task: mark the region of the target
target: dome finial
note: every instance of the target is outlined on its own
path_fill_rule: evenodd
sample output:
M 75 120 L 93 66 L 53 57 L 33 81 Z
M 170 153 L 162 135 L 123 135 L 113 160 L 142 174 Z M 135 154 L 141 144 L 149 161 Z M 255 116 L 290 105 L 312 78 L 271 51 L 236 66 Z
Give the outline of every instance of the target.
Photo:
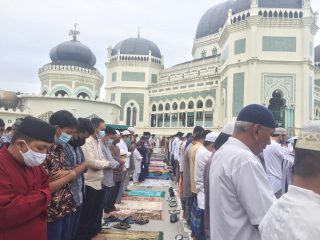
M 74 23 L 74 30 L 70 30 L 69 32 L 69 36 L 72 36 L 73 37 L 73 41 L 76 41 L 77 39 L 77 35 L 81 34 L 79 33 L 81 32 L 77 30 L 77 23 Z
M 139 40 L 140 36 L 140 26 L 138 26 L 138 37 L 137 37 Z

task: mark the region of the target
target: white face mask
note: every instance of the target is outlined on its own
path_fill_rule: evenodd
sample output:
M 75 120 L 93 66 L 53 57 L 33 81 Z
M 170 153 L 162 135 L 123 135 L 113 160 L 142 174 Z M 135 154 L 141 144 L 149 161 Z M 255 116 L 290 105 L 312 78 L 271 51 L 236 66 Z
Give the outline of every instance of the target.
M 46 153 L 42 153 L 36 152 L 30 149 L 27 143 L 24 141 L 28 149 L 28 151 L 24 153 L 20 150 L 21 155 L 22 153 L 23 159 L 24 161 L 27 166 L 32 167 L 38 166 L 42 164 L 46 158 L 47 154 Z

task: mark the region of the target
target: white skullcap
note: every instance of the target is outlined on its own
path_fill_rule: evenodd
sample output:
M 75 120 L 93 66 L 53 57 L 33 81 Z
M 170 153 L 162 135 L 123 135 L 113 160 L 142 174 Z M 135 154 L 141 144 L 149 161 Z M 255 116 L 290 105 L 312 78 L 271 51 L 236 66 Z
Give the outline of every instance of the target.
M 315 121 L 311 121 L 304 126 L 301 130 L 301 133 L 299 139 L 298 137 L 296 148 L 305 149 L 309 150 L 320 151 L 320 133 L 319 135 L 320 129 L 320 120 L 313 120 Z
M 123 130 L 125 131 L 121 132 L 122 137 L 123 136 L 130 135 L 131 133 L 127 130 Z
M 283 127 L 278 127 L 278 129 L 277 127 L 273 133 L 275 135 L 282 135 L 287 133 L 286 129 L 282 128 Z
M 118 130 L 114 130 L 116 131 L 116 135 L 120 136 L 120 132 Z
M 135 128 L 133 127 L 129 127 L 127 130 L 133 133 L 135 133 Z
M 221 132 L 229 135 L 233 135 L 235 123 L 233 122 L 228 122 L 223 128 Z
M 292 137 L 286 141 L 292 144 L 295 142 L 293 141 L 298 139 L 298 136 L 293 136 L 295 137 Z
M 219 133 L 215 132 L 210 132 L 210 133 L 206 135 L 205 140 L 206 141 L 214 143 L 219 135 Z

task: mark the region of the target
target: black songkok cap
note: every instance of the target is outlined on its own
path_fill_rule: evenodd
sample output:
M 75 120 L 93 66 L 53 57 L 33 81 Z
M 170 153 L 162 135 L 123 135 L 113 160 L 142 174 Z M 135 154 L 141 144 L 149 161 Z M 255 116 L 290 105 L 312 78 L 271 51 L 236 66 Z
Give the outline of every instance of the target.
M 261 125 L 270 128 L 275 128 L 276 126 L 274 116 L 272 112 L 264 106 L 256 104 L 250 104 L 243 108 L 240 112 L 237 118 L 237 121 L 243 121 Z
M 110 126 L 106 126 L 105 133 L 108 135 L 116 135 L 116 133 L 115 129 Z
M 29 116 L 24 118 L 24 119 L 20 125 L 17 129 L 17 131 L 27 136 L 36 140 L 40 140 L 49 143 L 53 143 L 54 141 L 55 131 L 56 131 L 54 127 L 47 123 L 41 120 L 34 117 Z

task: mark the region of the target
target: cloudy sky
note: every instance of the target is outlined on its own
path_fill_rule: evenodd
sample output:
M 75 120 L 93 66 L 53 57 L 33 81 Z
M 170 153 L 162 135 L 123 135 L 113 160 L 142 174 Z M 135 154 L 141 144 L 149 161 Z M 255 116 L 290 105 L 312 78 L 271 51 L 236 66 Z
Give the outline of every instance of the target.
M 104 65 L 106 58 L 106 50 L 108 46 L 113 46 L 118 42 L 129 37 L 136 37 L 138 26 L 140 27 L 141 36 L 155 42 L 159 47 L 165 58 L 165 68 L 192 58 L 191 53 L 194 37 L 198 22 L 205 11 L 223 0 L 163 0 L 159 1 L 151 0 L 40 0 L 22 1 L 18 0 L 1 0 L 0 7 L 0 89 L 34 93 L 40 93 L 40 82 L 37 75 L 38 68 L 45 64 L 50 62 L 49 53 L 50 49 L 60 43 L 70 39 L 68 35 L 69 30 L 73 28 L 73 24 L 76 22 L 81 33 L 78 39 L 90 48 L 97 57 L 97 62 L 96 66 L 102 74 L 106 76 L 106 69 Z M 316 0 L 311 0 L 311 4 L 314 10 L 320 12 L 320 2 Z M 316 44 L 320 44 L 320 32 L 316 37 Z

